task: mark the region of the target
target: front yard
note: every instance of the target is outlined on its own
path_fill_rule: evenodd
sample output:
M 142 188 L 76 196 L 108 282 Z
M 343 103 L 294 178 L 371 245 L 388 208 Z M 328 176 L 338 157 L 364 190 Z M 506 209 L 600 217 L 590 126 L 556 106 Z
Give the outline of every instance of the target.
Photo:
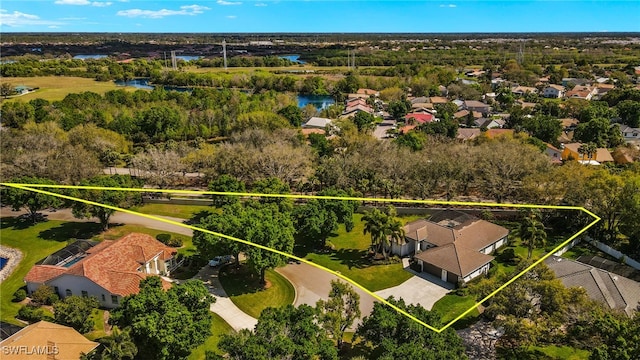
M 295 252 L 309 260 L 332 270 L 337 271 L 355 281 L 371 291 L 376 291 L 399 285 L 410 278 L 412 274 L 404 270 L 401 262 L 385 265 L 372 265 L 367 257 L 371 241 L 370 234 L 363 234 L 364 224 L 361 220 L 363 214 L 354 214 L 354 227 L 351 232 L 346 232 L 344 225 L 340 224 L 334 235 L 329 238 L 328 243 L 332 248 L 331 252 L 324 253 L 314 252 L 303 244 L 299 244 Z M 404 222 L 415 220 L 415 216 L 400 219 Z

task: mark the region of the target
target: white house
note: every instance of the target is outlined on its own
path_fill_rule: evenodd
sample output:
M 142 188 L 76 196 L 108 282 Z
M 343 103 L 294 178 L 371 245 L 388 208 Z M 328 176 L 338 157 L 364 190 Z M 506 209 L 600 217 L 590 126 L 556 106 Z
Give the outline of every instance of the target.
M 552 84 L 545 87 L 542 94 L 544 98 L 562 98 L 564 95 L 564 86 Z
M 140 280 L 152 275 L 167 275 L 176 267 L 175 258 L 176 250 L 163 244 L 147 234 L 131 233 L 117 240 L 106 240 L 89 249 L 64 260 L 54 265 L 34 265 L 24 278 L 27 285 L 27 290 L 30 295 L 41 285 L 47 285 L 53 287 L 55 292 L 62 298 L 73 295 L 96 297 L 102 307 L 111 308 L 117 307 L 125 296 L 138 293 Z M 171 285 L 163 280 L 163 287 L 167 288 Z
M 325 129 L 327 125 L 331 124 L 332 120 L 327 118 L 315 117 L 311 117 L 307 122 L 302 125 L 302 128 L 306 128 Z
M 505 228 L 486 221 L 463 215 L 450 216 L 449 212 L 442 212 L 441 215 L 434 215 L 431 220 L 422 219 L 409 223 L 404 227 L 405 237 L 403 241 L 393 243 L 391 252 L 400 256 L 411 256 L 416 260 L 422 271 L 430 273 L 439 277 L 444 281 L 455 283 L 462 281 L 466 282 L 488 271 L 490 262 L 494 259 L 489 255 L 502 246 L 506 244 L 509 231 Z
M 627 141 L 640 141 L 640 128 L 634 128 L 630 127 L 627 125 L 622 125 L 620 130 L 621 130 L 623 138 Z

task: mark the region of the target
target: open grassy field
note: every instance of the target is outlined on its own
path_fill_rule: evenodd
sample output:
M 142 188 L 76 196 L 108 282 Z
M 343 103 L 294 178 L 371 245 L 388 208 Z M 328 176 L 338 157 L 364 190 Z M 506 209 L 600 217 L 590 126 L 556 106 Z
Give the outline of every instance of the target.
M 38 98 L 42 98 L 51 101 L 62 100 L 68 93 L 78 93 L 87 91 L 91 91 L 99 94 L 103 94 L 108 91 L 118 89 L 124 89 L 128 91 L 133 91 L 137 89 L 130 87 L 117 87 L 113 81 L 104 82 L 100 82 L 90 78 L 52 76 L 51 76 L 46 76 L 42 77 L 7 77 L 3 78 L 3 82 L 7 82 L 15 86 L 21 85 L 40 88 L 34 92 L 20 96 L 16 96 L 4 101 L 10 101 L 17 100 L 26 102 Z
M 535 346 L 529 347 L 530 351 L 534 351 L 545 355 L 544 359 L 551 359 L 576 360 L 589 359 L 590 355 L 590 351 L 578 349 L 568 346 L 557 346 L 551 345 L 549 346 Z
M 346 232 L 344 225 L 340 225 L 334 236 L 330 237 L 329 241 L 333 247 L 333 251 L 328 253 L 316 253 L 302 247 L 298 248 L 299 254 L 320 265 L 339 272 L 357 282 L 373 292 L 398 285 L 411 278 L 412 274 L 404 270 L 401 263 L 385 265 L 371 265 L 367 257 L 368 250 L 371 243 L 370 235 L 363 234 L 364 224 L 361 220 L 363 214 L 354 214 L 354 227 L 351 232 Z M 415 216 L 400 219 L 404 222 L 415 220 Z
M 272 270 L 266 271 L 266 280 L 268 284 L 268 288 L 264 289 L 259 283 L 259 279 L 257 276 L 251 277 L 252 274 L 244 266 L 237 270 L 230 266 L 226 266 L 220 272 L 220 281 L 225 291 L 229 296 L 233 303 L 241 310 L 254 318 L 258 318 L 262 310 L 268 307 L 280 307 L 289 304 L 293 304 L 295 296 L 295 290 L 292 284 L 283 276 Z
M 211 329 L 212 335 L 201 345 L 192 351 L 192 352 L 188 358 L 188 360 L 205 360 L 205 351 L 212 351 L 221 355 L 223 355 L 221 351 L 218 350 L 217 346 L 221 335 L 225 334 L 229 334 L 234 332 L 233 328 L 223 319 L 219 315 L 215 313 L 211 313 L 212 318 L 212 322 Z
M 437 311 L 442 315 L 441 320 L 442 324 L 445 325 L 475 304 L 475 300 L 470 296 L 460 296 L 453 294 L 447 294 L 435 303 L 431 311 Z M 480 315 L 477 308 L 460 320 L 461 322 L 466 319 L 471 320 L 476 318 Z

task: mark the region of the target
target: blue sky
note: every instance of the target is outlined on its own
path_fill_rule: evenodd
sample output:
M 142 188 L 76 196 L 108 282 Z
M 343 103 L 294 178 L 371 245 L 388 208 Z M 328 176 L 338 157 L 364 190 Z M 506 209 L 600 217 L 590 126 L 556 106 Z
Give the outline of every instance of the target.
M 180 1 L 116 0 L 1 0 L 0 5 L 0 32 L 205 32 L 209 33 L 232 32 L 449 32 L 640 32 L 640 0 L 612 1 L 597 0 L 589 1 L 568 0 L 558 1 L 488 1 L 456 0 L 432 1 L 376 1 L 354 0 L 349 1 L 301 0 L 196 0 Z

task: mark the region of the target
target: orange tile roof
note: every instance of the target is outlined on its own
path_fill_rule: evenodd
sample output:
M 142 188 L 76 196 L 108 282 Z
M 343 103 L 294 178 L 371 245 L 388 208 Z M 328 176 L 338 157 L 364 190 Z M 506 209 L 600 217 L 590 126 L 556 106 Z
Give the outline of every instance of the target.
M 177 251 L 173 248 L 166 246 L 149 235 L 138 233 L 131 233 L 115 241 L 104 241 L 87 251 L 87 256 L 68 268 L 44 265 L 35 265 L 24 279 L 29 282 L 43 282 L 34 280 L 43 279 L 47 281 L 63 275 L 72 275 L 86 277 L 111 293 L 123 296 L 137 293 L 139 289 L 139 282 L 150 274 L 138 272 L 138 268 L 159 254 L 159 259 L 163 261 L 170 259 Z

